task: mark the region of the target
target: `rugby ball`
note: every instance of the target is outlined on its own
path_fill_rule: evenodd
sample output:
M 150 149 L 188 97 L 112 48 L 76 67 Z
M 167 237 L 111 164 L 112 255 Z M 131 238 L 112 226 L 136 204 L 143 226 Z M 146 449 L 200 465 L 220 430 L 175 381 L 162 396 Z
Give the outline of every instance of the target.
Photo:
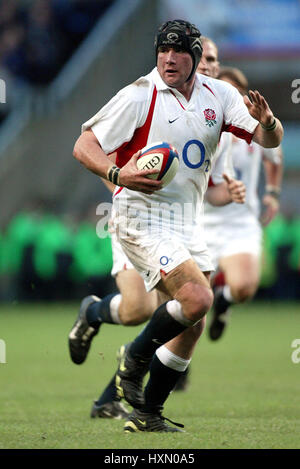
M 171 182 L 175 176 L 177 172 L 179 165 L 179 158 L 177 150 L 173 146 L 168 143 L 164 142 L 156 142 L 151 144 L 150 144 L 143 148 L 140 155 L 137 160 L 137 165 L 138 169 L 142 170 L 149 169 L 156 169 L 160 172 L 147 176 L 149 178 L 163 181 L 163 187 L 167 186 Z

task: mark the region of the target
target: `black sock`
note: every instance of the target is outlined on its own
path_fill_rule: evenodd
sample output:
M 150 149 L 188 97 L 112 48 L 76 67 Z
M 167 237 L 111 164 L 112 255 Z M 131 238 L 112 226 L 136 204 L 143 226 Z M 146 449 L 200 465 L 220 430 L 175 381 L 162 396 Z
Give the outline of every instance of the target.
M 130 349 L 130 354 L 134 357 L 149 359 L 151 358 L 158 347 L 175 337 L 185 330 L 187 327 L 175 320 L 168 312 L 166 308 L 167 303 L 163 303 L 155 312 L 147 325 L 131 344 Z
M 232 303 L 227 300 L 224 296 L 223 291 L 223 287 L 217 290 L 216 290 L 215 294 L 214 309 L 218 315 L 225 313 L 229 307 Z
M 175 387 L 178 380 L 184 373 L 170 368 L 164 365 L 155 354 L 151 362 L 150 367 L 150 376 L 147 384 L 144 391 L 145 403 L 141 409 L 144 412 L 154 412 L 159 409 L 162 409 L 164 403 L 168 397 L 170 393 Z
M 178 380 L 175 386 L 174 390 L 177 391 L 185 391 L 188 385 L 189 380 L 190 366 L 188 366 L 185 371 L 181 373 L 181 375 Z
M 89 324 L 93 327 L 98 328 L 101 323 L 106 323 L 115 324 L 115 323 L 111 316 L 110 307 L 110 303 L 113 297 L 119 294 L 119 291 L 114 293 L 106 296 L 99 302 L 98 300 L 90 305 L 87 310 L 86 317 Z
M 113 376 L 113 377 L 102 393 L 99 398 L 96 402 L 97 405 L 102 405 L 108 402 L 116 401 L 117 399 L 119 402 L 120 398 L 117 395 L 117 389 L 116 391 L 115 381 L 116 375 Z

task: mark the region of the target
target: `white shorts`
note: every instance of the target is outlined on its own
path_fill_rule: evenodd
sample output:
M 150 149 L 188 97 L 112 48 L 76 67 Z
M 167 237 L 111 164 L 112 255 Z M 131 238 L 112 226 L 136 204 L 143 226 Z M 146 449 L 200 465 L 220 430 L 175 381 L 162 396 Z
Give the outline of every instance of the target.
M 151 233 L 148 237 L 144 233 L 134 229 L 127 228 L 126 236 L 120 232 L 115 224 L 116 229 L 123 253 L 130 263 L 134 267 L 144 280 L 145 287 L 148 292 L 155 288 L 161 277 L 162 272 L 167 273 L 174 269 L 179 265 L 189 259 L 194 259 L 201 271 L 206 272 L 214 270 L 208 250 L 203 242 L 199 248 L 196 243 L 191 243 L 188 246 L 180 237 L 173 233 Z
M 134 269 L 134 267 L 128 258 L 125 254 L 119 241 L 118 240 L 114 231 L 111 231 L 111 242 L 113 259 L 113 263 L 112 267 L 111 274 L 114 277 L 120 272 L 124 270 L 133 269 Z
M 227 224 L 211 225 L 205 224 L 205 237 L 215 269 L 218 267 L 219 259 L 237 254 L 248 253 L 258 257 L 260 257 L 262 248 L 262 230 L 258 222 L 255 220 L 252 222 L 245 221 L 245 223 L 231 225 L 230 222 Z

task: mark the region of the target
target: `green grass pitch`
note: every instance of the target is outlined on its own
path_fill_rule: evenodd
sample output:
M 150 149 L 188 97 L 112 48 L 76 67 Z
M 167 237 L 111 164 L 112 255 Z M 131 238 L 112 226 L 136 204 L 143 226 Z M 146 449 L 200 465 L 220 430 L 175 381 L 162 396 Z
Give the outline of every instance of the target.
M 221 340 L 213 344 L 205 333 L 198 345 L 191 364 L 191 377 L 189 391 L 172 393 L 165 407 L 164 414 L 173 420 L 184 423 L 186 433 L 170 434 L 140 433 L 136 434 L 123 434 L 123 421 L 90 418 L 89 414 L 93 399 L 97 398 L 115 369 L 117 347 L 134 337 L 141 328 L 104 325 L 93 343 L 88 359 L 83 365 L 77 366 L 70 362 L 67 345 L 67 336 L 77 314 L 77 304 L 0 305 L 0 338 L 6 343 L 6 363 L 0 363 L 0 448 L 63 449 L 83 448 L 110 449 L 142 449 L 269 448 L 300 448 L 300 363 L 293 363 L 292 356 L 300 357 L 292 346 L 293 341 L 300 338 L 300 304 L 284 303 L 253 303 L 235 307 L 230 326 Z

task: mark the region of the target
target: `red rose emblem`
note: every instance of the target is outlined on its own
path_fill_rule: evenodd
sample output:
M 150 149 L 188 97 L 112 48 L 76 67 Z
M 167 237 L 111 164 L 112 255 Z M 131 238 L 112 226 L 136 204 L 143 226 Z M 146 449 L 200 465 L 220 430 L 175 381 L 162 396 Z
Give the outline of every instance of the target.
M 204 111 L 204 115 L 206 120 L 211 121 L 216 119 L 216 114 L 214 110 L 210 109 L 205 109 Z

